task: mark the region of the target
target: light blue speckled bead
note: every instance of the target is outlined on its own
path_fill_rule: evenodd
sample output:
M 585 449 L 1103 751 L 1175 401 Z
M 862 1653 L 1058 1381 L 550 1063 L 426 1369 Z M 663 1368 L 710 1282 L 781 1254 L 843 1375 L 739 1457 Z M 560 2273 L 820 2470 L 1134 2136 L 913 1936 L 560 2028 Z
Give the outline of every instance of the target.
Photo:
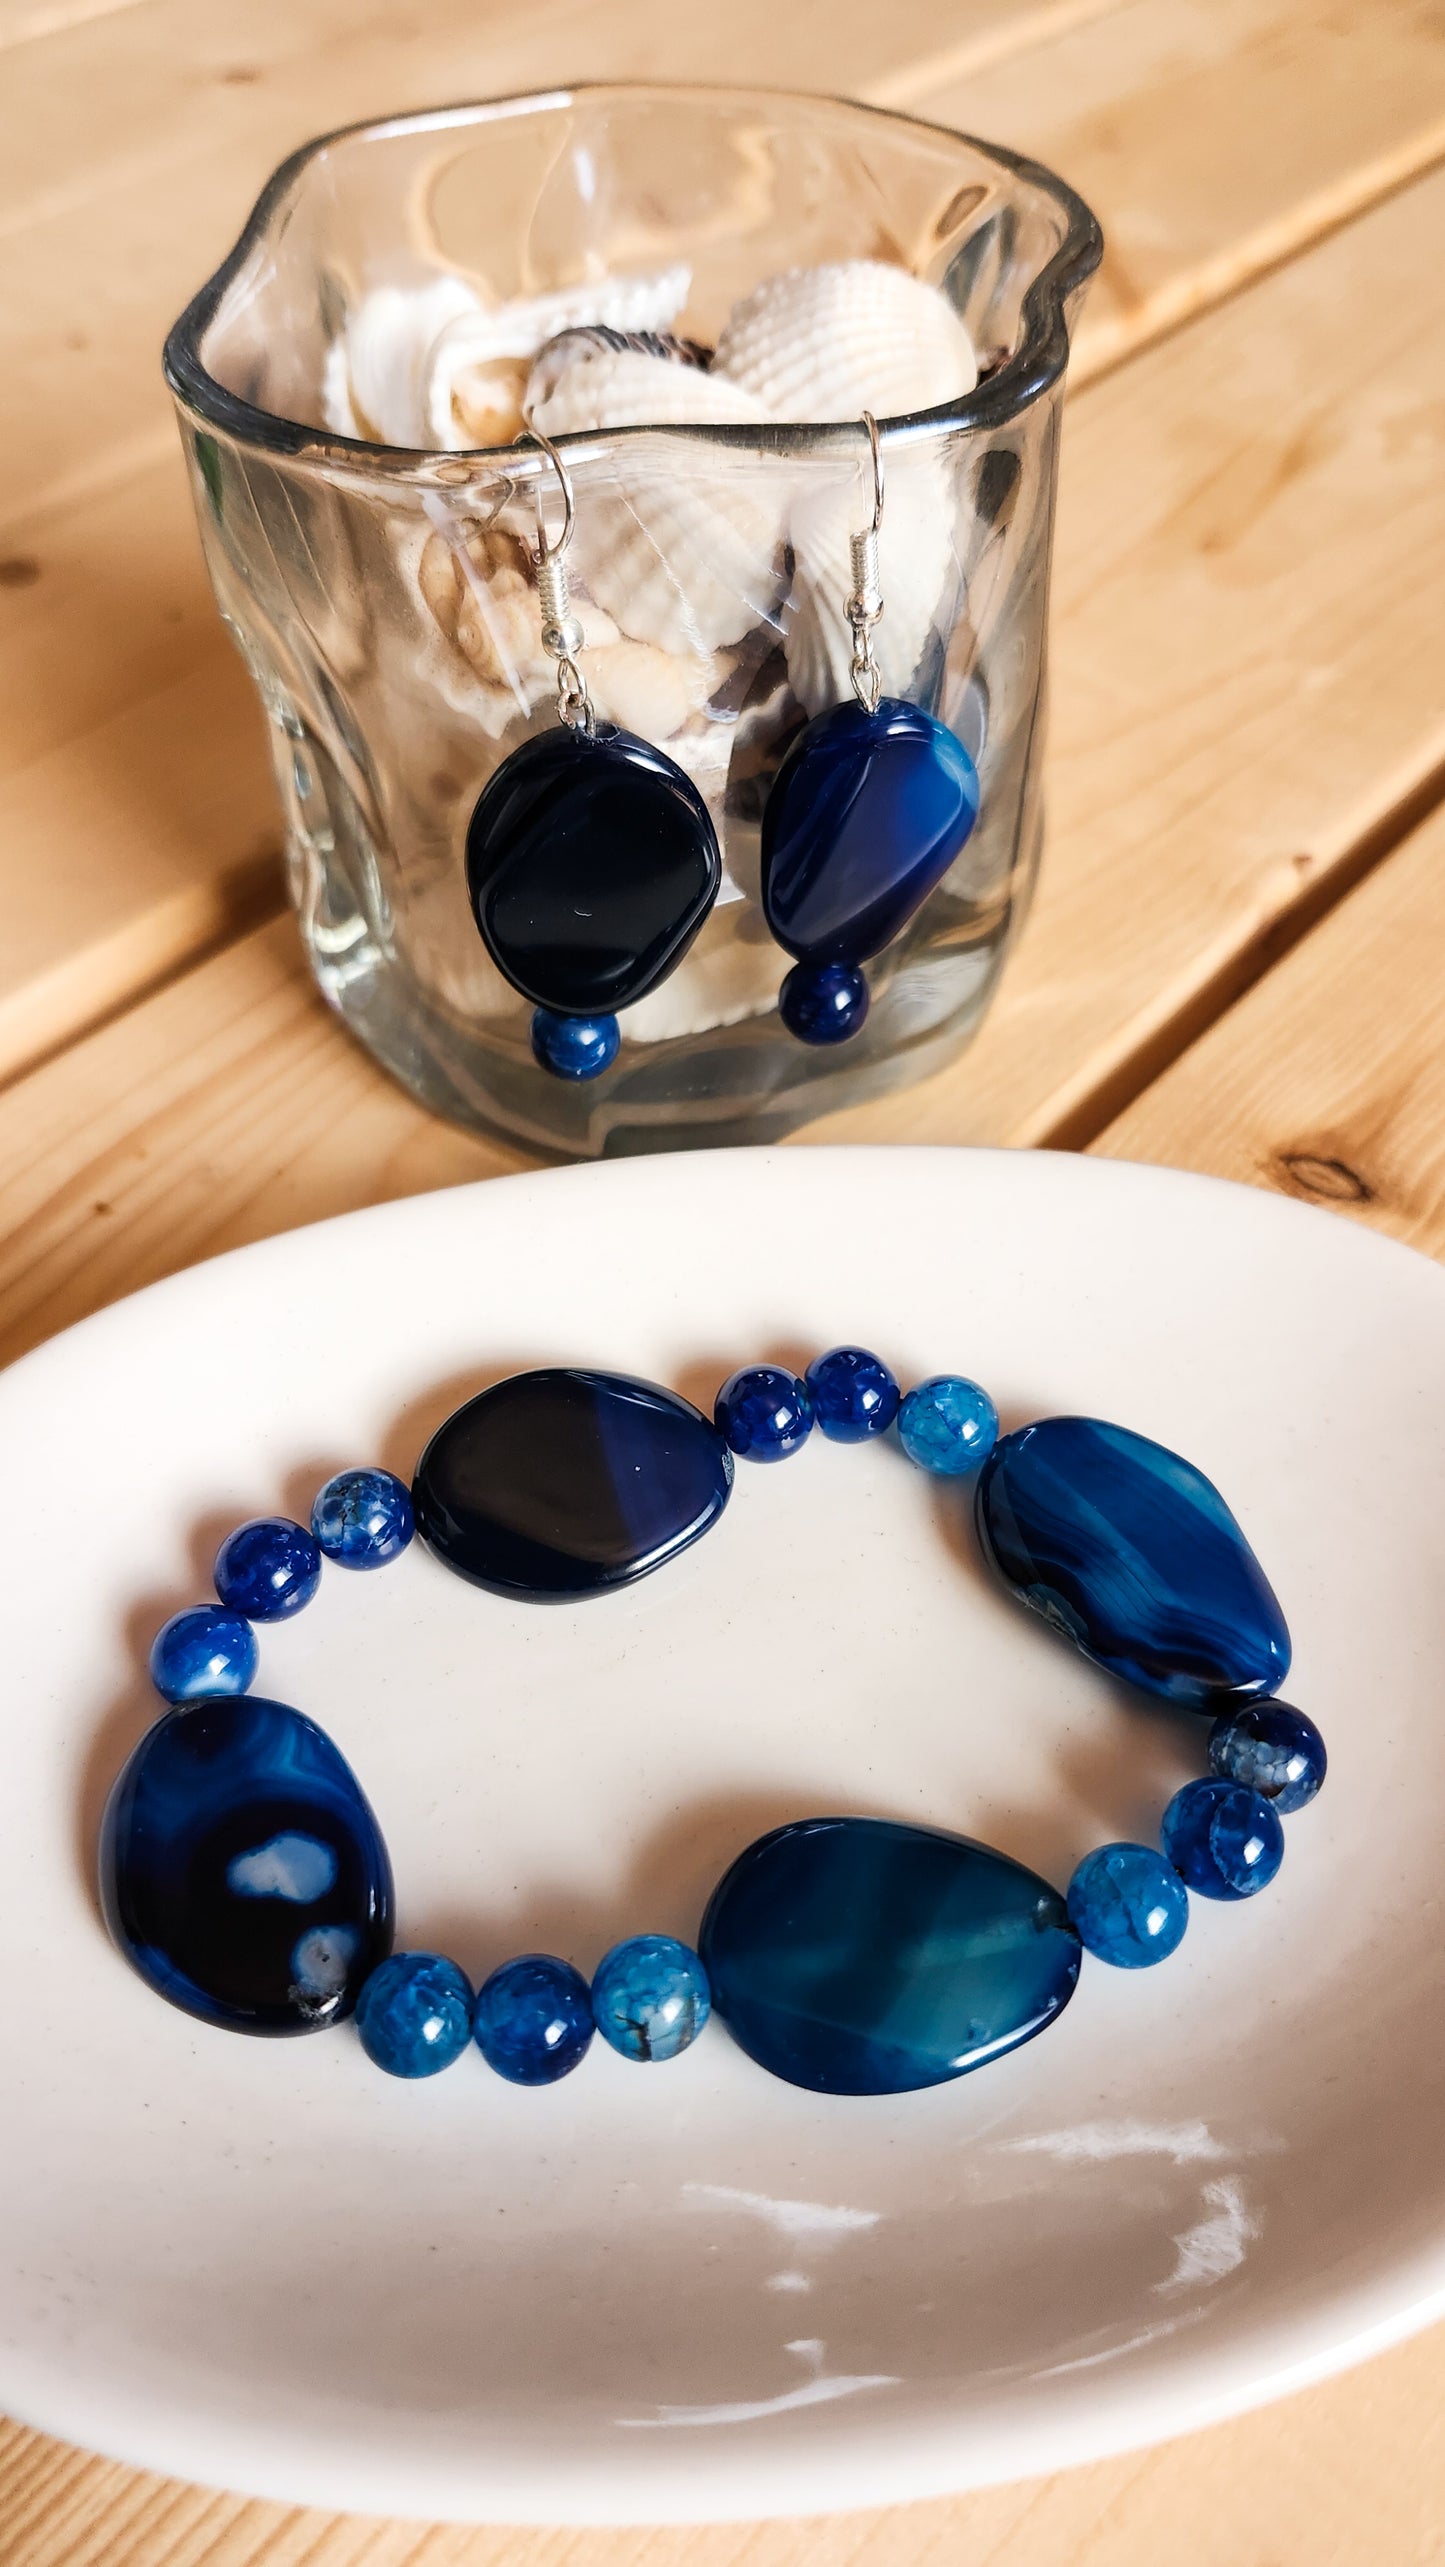
M 447 1957 L 423 1950 L 392 1953 L 367 1979 L 356 2002 L 355 2021 L 366 2055 L 388 2074 L 403 2079 L 429 2078 L 452 2064 L 469 2045 L 472 2035 L 473 1990 L 461 1969 Z
M 1315 1724 L 1291 1705 L 1271 1698 L 1221 1713 L 1210 1732 L 1209 1757 L 1214 1773 L 1255 1790 L 1283 1816 L 1305 1807 L 1318 1794 L 1329 1764 L 1323 1739 Z
M 1114 1966 L 1132 1969 L 1149 1966 L 1169 1956 L 1179 1945 L 1188 1924 L 1188 1895 L 1182 1878 L 1157 1850 L 1128 1843 L 1111 1843 L 1092 1850 L 1076 1868 L 1067 1892 L 1068 1915 L 1086 1950 Z
M 414 1520 L 410 1491 L 397 1476 L 379 1467 L 351 1468 L 333 1476 L 319 1491 L 312 1509 L 311 1530 L 325 1557 L 349 1568 L 364 1570 L 387 1564 L 404 1550 L 413 1538 Z
M 900 1440 L 910 1459 L 929 1473 L 947 1477 L 963 1476 L 985 1462 L 998 1437 L 999 1419 L 994 1402 L 980 1385 L 965 1377 L 944 1375 L 928 1378 L 906 1393 L 897 1418 Z
M 259 1655 L 254 1631 L 244 1616 L 217 1606 L 198 1606 L 173 1615 L 157 1633 L 150 1650 L 149 1667 L 155 1688 L 168 1703 L 179 1704 L 210 1697 L 244 1695 L 255 1678 Z
M 593 2016 L 599 2032 L 620 2055 L 638 2062 L 668 2061 L 690 2046 L 706 2023 L 712 2007 L 707 1977 L 698 1955 L 683 1942 L 665 1935 L 639 1935 L 613 1946 L 599 1965 L 592 1983 Z
M 594 2026 L 587 1982 L 568 1961 L 553 1955 L 532 1953 L 515 1957 L 494 1970 L 478 1992 L 473 2013 L 473 2035 L 489 2065 L 511 2082 L 532 2086 L 554 2082 L 576 2068 L 591 2042 Z

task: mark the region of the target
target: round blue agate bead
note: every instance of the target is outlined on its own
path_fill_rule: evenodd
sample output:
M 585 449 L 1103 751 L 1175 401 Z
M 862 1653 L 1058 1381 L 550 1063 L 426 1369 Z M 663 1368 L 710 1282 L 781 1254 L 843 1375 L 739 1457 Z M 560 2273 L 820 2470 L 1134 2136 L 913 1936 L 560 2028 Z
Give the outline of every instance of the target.
M 708 2020 L 712 2002 L 706 1972 L 696 1952 L 676 1938 L 663 1935 L 637 1935 L 618 1944 L 609 1951 L 593 1974 L 592 2005 L 595 2024 L 611 2047 L 630 2060 L 659 2063 L 674 2058 L 691 2045 Z
M 382 1468 L 351 1468 L 332 1477 L 320 1490 L 312 1507 L 311 1533 L 326 1557 L 348 1568 L 365 1570 L 384 1565 L 399 1555 L 413 1538 L 414 1518 L 410 1491 L 400 1479 Z
M 1165 1810 L 1161 1831 L 1164 1852 L 1190 1889 L 1215 1899 L 1231 1901 L 1250 1897 L 1266 1886 L 1277 1874 L 1283 1851 L 1283 1832 L 1274 1807 L 1255 1790 L 1213 1776 L 1184 1785 Z
M 368 2058 L 390 2075 L 407 2080 L 432 2076 L 454 2063 L 471 2042 L 474 1994 L 462 1969 L 445 1956 L 425 1951 L 393 1952 L 366 1980 L 356 2001 L 355 2023 Z
M 592 2040 L 594 2021 L 587 1982 L 566 1960 L 546 1954 L 524 1954 L 505 1963 L 492 1973 L 478 1992 L 473 2013 L 473 2035 L 489 2064 L 510 2082 L 541 2086 L 558 2080 L 577 2066 Z
M 205 1605 L 184 1610 L 170 1618 L 157 1633 L 150 1651 L 149 1670 L 157 1692 L 172 1705 L 209 1697 L 243 1695 L 254 1680 L 259 1659 L 255 1634 L 245 1617 L 219 1606 Z
M 1282 1816 L 1306 1807 L 1319 1791 L 1328 1768 L 1324 1740 L 1313 1722 L 1293 1707 L 1275 1699 L 1266 1699 L 1219 1714 L 1209 1734 L 1209 1759 L 1215 1774 L 1256 1791 Z
M 995 1404 L 979 1384 L 965 1377 L 944 1375 L 931 1377 L 910 1390 L 901 1401 L 898 1417 L 899 1437 L 907 1454 L 918 1466 L 935 1475 L 949 1477 L 962 1476 L 983 1463 L 997 1440 L 999 1421 Z
M 718 1391 L 714 1409 L 714 1422 L 735 1455 L 758 1462 L 772 1462 L 796 1452 L 812 1430 L 814 1405 L 806 1382 L 784 1368 L 770 1365 L 756 1365 L 735 1371 Z
M 283 1620 L 303 1608 L 313 1597 L 320 1577 L 321 1551 L 312 1533 L 289 1518 L 250 1519 L 227 1536 L 215 1558 L 214 1580 L 221 1603 L 252 1620 Z
M 591 1017 L 563 1015 L 539 1006 L 531 1019 L 531 1046 L 537 1062 L 554 1076 L 573 1081 L 586 1081 L 603 1073 L 616 1058 L 620 1045 L 620 1030 L 616 1016 L 608 1014 Z
M 813 1046 L 830 1046 L 846 1041 L 861 1031 L 869 1010 L 870 995 L 865 975 L 856 965 L 836 960 L 800 961 L 784 979 L 779 994 L 779 1013 L 786 1028 L 796 1039 Z
M 812 1398 L 816 1421 L 826 1437 L 836 1442 L 857 1443 L 885 1432 L 899 1412 L 900 1396 L 896 1378 L 876 1356 L 858 1347 L 842 1346 L 820 1355 L 807 1367 L 806 1382 Z
M 1111 1965 L 1131 1969 L 1147 1967 L 1168 1957 L 1179 1945 L 1188 1923 L 1188 1895 L 1179 1873 L 1156 1850 L 1128 1843 L 1111 1843 L 1092 1850 L 1077 1866 L 1066 1893 L 1069 1918 L 1086 1949 Z

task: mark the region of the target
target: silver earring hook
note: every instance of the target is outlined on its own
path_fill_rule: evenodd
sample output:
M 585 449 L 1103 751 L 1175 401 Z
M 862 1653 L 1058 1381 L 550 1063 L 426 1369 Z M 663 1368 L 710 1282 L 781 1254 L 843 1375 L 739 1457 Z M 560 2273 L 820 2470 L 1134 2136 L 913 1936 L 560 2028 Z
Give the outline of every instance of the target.
M 852 587 L 844 608 L 854 639 L 849 673 L 857 701 L 869 715 L 876 711 L 881 695 L 881 674 L 874 654 L 872 632 L 883 613 L 878 542 L 884 506 L 884 473 L 877 423 L 870 411 L 861 415 L 868 435 L 873 485 L 873 511 L 870 526 L 850 537 Z
M 529 416 L 526 421 L 526 432 L 545 453 L 556 474 L 564 499 L 564 523 L 555 543 L 547 540 L 540 485 L 537 492 L 538 547 L 534 557 L 541 614 L 543 651 L 556 662 L 558 675 L 557 711 L 563 725 L 593 735 L 596 715 L 576 656 L 586 644 L 583 627 L 572 611 L 565 556 L 575 528 L 575 504 L 570 474 L 558 449 Z

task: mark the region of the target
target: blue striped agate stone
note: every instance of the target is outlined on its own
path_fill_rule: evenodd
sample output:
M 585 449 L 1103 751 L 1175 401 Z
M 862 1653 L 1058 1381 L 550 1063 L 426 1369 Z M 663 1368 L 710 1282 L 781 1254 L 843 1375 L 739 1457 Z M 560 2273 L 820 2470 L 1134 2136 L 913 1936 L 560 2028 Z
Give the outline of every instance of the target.
M 738 1857 L 713 1893 L 700 1929 L 699 1948 L 716 2010 L 746 2053 L 770 2073 L 804 2088 L 835 2094 L 899 2093 L 945 2082 L 1004 2054 L 1052 2024 L 1074 1991 L 1082 1954 L 1062 1897 L 1044 1880 L 1002 1853 L 954 1835 L 889 1820 L 833 1816 L 790 1823 L 757 1840 Z
M 391 1949 L 393 1896 L 388 1857 L 376 1820 L 349 1766 L 324 1730 L 285 1704 L 250 1695 L 211 1698 L 168 1713 L 141 1739 L 113 1788 L 101 1830 L 100 1887 L 106 1922 L 120 1950 L 156 1992 L 205 2022 L 246 2033 L 286 2036 L 323 2028 L 348 2016 L 365 1981 Z
M 662 1387 L 627 1376 L 573 1368 L 548 1368 L 512 1375 L 461 1407 L 434 1435 L 418 1463 L 413 1492 L 417 1527 L 432 1550 L 456 1573 L 499 1594 L 536 1602 L 582 1598 L 618 1588 L 665 1564 L 707 1531 L 721 1513 L 733 1484 L 733 1457 L 715 1425 L 685 1399 Z
M 1091 1418 L 1046 1417 L 1000 1440 L 983 1468 L 975 1501 L 981 1547 L 1005 1584 L 1106 1672 L 1179 1705 L 1205 1712 L 1274 1692 L 1290 1668 L 1290 1640 L 1281 1609 L 1245 1536 L 1215 1486 L 1190 1463 L 1136 1432 Z

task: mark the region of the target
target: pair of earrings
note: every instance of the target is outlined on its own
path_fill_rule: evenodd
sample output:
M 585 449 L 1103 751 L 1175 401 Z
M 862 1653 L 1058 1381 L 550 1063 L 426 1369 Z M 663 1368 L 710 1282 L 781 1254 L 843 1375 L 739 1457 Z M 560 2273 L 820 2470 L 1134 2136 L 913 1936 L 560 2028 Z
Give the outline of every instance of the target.
M 565 504 L 562 532 L 549 544 L 539 508 L 537 570 L 545 652 L 557 663 L 559 728 L 527 741 L 504 761 L 478 799 L 467 831 L 467 882 L 476 922 L 497 969 L 534 1007 L 531 1036 L 535 1058 L 555 1076 L 585 1080 L 604 1072 L 619 1051 L 618 1011 L 647 996 L 682 960 L 716 900 L 722 870 L 717 838 L 701 795 L 679 766 L 654 745 L 597 719 L 577 660 L 586 638 L 571 608 L 566 558 L 576 519 L 570 477 L 550 438 L 531 430 L 556 471 Z M 808 1044 L 838 1044 L 861 1029 L 870 1000 L 862 965 L 887 947 L 951 866 L 977 819 L 980 786 L 972 758 L 945 726 L 909 700 L 883 698 L 872 633 L 883 612 L 877 553 L 885 484 L 876 422 L 865 413 L 875 497 L 870 526 L 851 538 L 852 587 L 844 609 L 852 632 L 852 697 L 808 721 L 788 750 L 769 793 L 762 824 L 762 899 L 770 932 L 795 961 L 780 990 L 779 1011 L 790 1033 Z

